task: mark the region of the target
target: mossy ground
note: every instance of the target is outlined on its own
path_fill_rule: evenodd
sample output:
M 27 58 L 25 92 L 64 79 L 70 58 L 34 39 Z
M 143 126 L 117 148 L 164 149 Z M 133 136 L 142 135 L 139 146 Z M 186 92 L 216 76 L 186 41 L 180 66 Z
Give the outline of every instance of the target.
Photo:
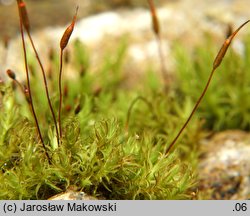
M 250 63 L 249 55 L 250 47 L 249 36 L 244 39 L 244 52 L 240 54 L 231 49 L 222 65 L 216 74 L 211 86 L 197 113 L 186 129 L 170 154 L 165 155 L 166 149 L 190 113 L 207 79 L 217 49 L 209 40 L 204 41 L 204 45 L 195 48 L 192 55 L 184 53 L 180 45 L 174 47 L 177 63 L 174 80 L 170 90 L 166 94 L 160 76 L 154 71 L 145 72 L 144 77 L 134 86 L 126 85 L 126 73 L 123 69 L 126 46 L 122 43 L 120 47 L 104 59 L 99 70 L 93 73 L 89 60 L 91 53 L 87 52 L 85 46 L 77 40 L 72 44 L 73 48 L 66 63 L 71 65 L 75 72 L 75 76 L 71 79 L 64 78 L 64 94 L 62 120 L 63 136 L 60 145 L 57 144 L 55 130 L 46 101 L 42 80 L 39 69 L 33 58 L 28 59 L 33 69 L 31 81 L 34 104 L 47 148 L 51 161 L 47 160 L 43 147 L 39 141 L 34 123 L 27 103 L 17 87 L 9 82 L 0 84 L 0 199 L 46 199 L 57 193 L 65 190 L 72 185 L 90 195 L 108 199 L 191 199 L 195 196 L 201 198 L 196 193 L 197 175 L 196 171 L 199 153 L 199 140 L 206 135 L 206 130 L 221 130 L 232 128 L 248 130 L 250 125 L 249 111 L 250 105 L 248 98 L 250 91 L 249 67 Z M 54 108 L 58 108 L 59 98 L 57 89 L 58 81 L 57 74 L 58 58 L 54 56 L 50 61 L 50 66 L 53 72 L 49 79 L 49 87 Z M 128 111 L 130 115 L 128 122 Z

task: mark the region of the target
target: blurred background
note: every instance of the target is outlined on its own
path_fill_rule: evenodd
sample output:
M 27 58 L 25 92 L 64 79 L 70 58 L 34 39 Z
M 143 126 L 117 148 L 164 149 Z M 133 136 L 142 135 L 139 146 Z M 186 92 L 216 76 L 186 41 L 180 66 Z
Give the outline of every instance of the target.
M 102 60 L 104 52 L 114 52 L 120 44 L 126 41 L 126 53 L 129 70 L 133 74 L 134 72 L 141 73 L 150 63 L 154 67 L 159 67 L 158 49 L 154 34 L 152 30 L 151 19 L 147 0 L 35 0 L 26 0 L 31 26 L 38 50 L 42 49 L 40 55 L 47 55 L 48 51 L 51 47 L 58 49 L 58 44 L 66 26 L 70 23 L 75 12 L 76 5 L 79 5 L 78 15 L 76 28 L 72 36 L 72 40 L 78 38 L 88 47 L 93 65 L 97 65 L 100 59 Z M 202 43 L 207 34 L 212 35 L 214 41 L 214 45 L 220 46 L 230 28 L 234 29 L 245 21 L 250 18 L 249 5 L 249 0 L 154 0 L 160 24 L 163 51 L 164 56 L 167 60 L 168 69 L 173 71 L 174 59 L 172 55 L 172 45 L 177 41 L 183 44 L 187 49 L 191 48 L 198 43 Z M 22 53 L 20 45 L 18 12 L 15 0 L 0 0 L 0 38 L 2 39 L 0 43 L 0 77 L 8 67 L 18 70 L 23 67 L 21 60 L 19 64 L 16 60 L 22 58 Z M 246 28 L 236 39 L 249 32 L 249 28 Z M 5 41 L 9 41 L 9 47 L 7 53 L 4 47 Z M 240 42 L 237 47 L 241 49 Z
M 109 10 L 112 10 L 122 8 L 127 8 L 129 9 L 137 7 L 147 7 L 147 1 L 145 0 L 80 0 L 26 0 L 27 5 L 33 30 L 38 28 L 42 28 L 46 26 L 53 26 L 64 25 L 70 21 L 75 11 L 75 6 L 78 5 L 80 6 L 79 14 L 79 18 L 85 17 L 92 14 L 95 14 Z M 17 15 L 16 0 L 0 0 L 0 35 L 3 36 L 5 35 L 12 36 L 19 32 L 18 27 L 18 23 L 19 23 Z M 156 0 L 155 3 L 158 6 L 163 4 L 167 0 Z M 168 0 L 169 3 L 171 0 Z
M 161 28 L 163 32 L 169 39 L 182 37 L 185 33 L 189 34 L 191 32 L 197 33 L 207 31 L 215 32 L 215 34 L 219 34 L 226 29 L 228 24 L 238 25 L 246 20 L 250 17 L 248 0 L 164 0 L 154 0 L 155 5 L 161 11 L 157 11 L 161 21 Z M 78 14 L 78 20 L 84 17 L 100 14 L 107 11 L 113 11 L 126 19 L 126 15 L 129 22 L 131 17 L 129 13 L 138 8 L 148 10 L 148 5 L 147 0 L 62 0 L 26 0 L 30 20 L 33 31 L 39 29 L 49 26 L 65 26 L 70 22 L 74 14 L 76 5 L 80 6 Z M 15 0 L 0 0 L 0 36 L 13 38 L 19 33 L 18 22 L 18 14 Z M 134 17 L 142 15 L 139 13 L 133 13 Z M 146 16 L 149 16 L 149 14 L 144 17 L 145 21 L 148 21 Z M 194 41 L 198 39 L 195 37 Z

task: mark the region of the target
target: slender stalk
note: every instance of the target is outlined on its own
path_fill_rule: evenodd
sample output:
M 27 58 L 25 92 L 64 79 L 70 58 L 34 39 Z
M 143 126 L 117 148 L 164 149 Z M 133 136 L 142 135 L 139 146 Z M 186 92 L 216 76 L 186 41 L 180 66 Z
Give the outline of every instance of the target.
M 139 96 L 135 98 L 130 105 L 128 110 L 125 124 L 125 131 L 128 132 L 128 128 L 130 120 L 130 115 L 131 117 L 132 110 L 135 104 L 140 100 L 144 102 L 150 109 L 151 110 L 153 110 L 153 107 L 151 103 L 145 98 L 141 96 Z
M 161 69 L 161 71 L 164 82 L 165 88 L 166 86 L 169 90 L 170 80 L 171 82 L 170 78 L 169 73 L 168 75 L 167 71 L 164 61 L 164 56 L 162 46 L 162 41 L 160 35 L 156 35 L 157 42 L 158 46 L 158 53 L 160 61 Z
M 8 69 L 6 72 L 7 74 L 14 82 L 15 83 L 19 86 L 22 92 L 25 93 L 25 90 L 23 85 L 16 79 L 16 75 L 15 74 L 12 70 Z
M 212 78 L 215 71 L 220 65 L 231 43 L 233 39 L 243 26 L 245 26 L 250 20 L 248 20 L 245 22 L 232 33 L 224 42 L 216 56 L 214 60 L 212 70 L 209 77 L 204 89 L 201 94 L 194 107 L 191 113 L 186 121 L 176 136 L 167 149 L 165 154 L 167 155 L 170 151 L 183 131 L 186 127 L 189 122 L 197 109 L 207 90 Z
M 59 146 L 59 136 L 57 124 L 55 115 L 50 98 L 48 89 L 47 84 L 46 76 L 45 73 L 44 68 L 41 62 L 40 58 L 33 42 L 33 40 L 30 33 L 30 24 L 28 14 L 26 8 L 26 4 L 21 0 L 17 0 L 19 12 L 19 16 L 21 17 L 22 21 L 22 23 L 27 33 L 33 49 L 35 53 L 36 57 L 37 60 L 42 71 L 43 78 L 44 82 L 45 89 L 46 91 L 46 95 L 51 113 L 52 115 L 56 130 L 57 136 L 57 140 Z
M 58 122 L 59 128 L 60 138 L 62 138 L 62 132 L 61 119 L 62 101 L 63 97 L 62 90 L 62 77 L 63 59 L 63 51 L 66 47 L 68 43 L 72 33 L 74 29 L 75 24 L 78 10 L 79 7 L 77 6 L 75 14 L 71 23 L 66 29 L 60 41 L 60 62 L 59 75 L 59 79 L 58 83 L 59 87 L 59 105 L 58 118 Z
M 50 98 L 47 84 L 47 81 L 44 68 L 37 51 L 36 49 L 30 33 L 30 31 L 27 31 L 28 36 L 31 43 L 32 47 L 34 51 L 38 62 L 40 66 L 42 72 L 43 78 L 46 94 L 47 99 L 48 103 L 53 119 L 56 131 L 57 139 L 58 147 L 59 145 L 59 134 L 56 118 Z
M 6 72 L 7 74 L 14 82 L 15 83 L 18 85 L 25 97 L 27 102 L 29 103 L 27 104 L 30 104 L 30 100 L 28 88 L 24 85 L 23 85 L 16 79 L 15 74 L 12 70 L 8 69 Z M 31 109 L 30 105 L 29 106 Z M 31 111 L 32 113 L 32 110 Z
M 148 0 L 148 2 L 150 9 L 151 17 L 152 21 L 152 25 L 153 31 L 155 35 L 157 41 L 158 49 L 158 53 L 160 61 L 162 77 L 163 77 L 164 85 L 168 89 L 169 89 L 169 85 L 168 87 L 166 86 L 170 84 L 170 78 L 168 73 L 167 72 L 166 67 L 164 61 L 164 57 L 162 47 L 162 43 L 160 33 L 160 27 L 159 23 L 158 18 L 155 7 L 154 2 L 153 0 Z
M 171 143 L 166 151 L 166 154 L 168 154 L 171 149 L 174 145 L 179 137 L 182 133 L 183 131 L 186 127 L 189 122 L 197 109 L 199 105 L 207 90 L 210 83 L 215 70 L 215 68 L 213 68 L 212 72 L 210 74 L 209 78 L 203 91 L 196 103 L 191 113 L 186 121 L 174 139 Z
M 58 119 L 59 130 L 60 134 L 60 139 L 62 136 L 62 131 L 61 122 L 61 118 L 62 102 L 63 97 L 62 90 L 62 76 L 63 60 L 63 51 L 61 48 L 60 55 L 60 62 L 59 77 L 59 82 L 58 80 L 59 88 L 59 104 Z
M 19 9 L 20 30 L 21 34 L 22 42 L 24 57 L 25 67 L 26 77 L 27 87 L 28 95 L 30 103 L 29 103 L 32 113 L 36 126 L 37 131 L 41 142 L 45 151 L 46 156 L 49 161 L 50 161 L 50 159 L 47 151 L 46 148 L 41 132 L 37 117 L 36 113 L 34 108 L 32 95 L 31 90 L 29 74 L 28 68 L 27 57 L 26 47 L 24 38 L 23 25 L 22 16 Z M 19 8 L 19 1 L 17 1 L 18 5 Z

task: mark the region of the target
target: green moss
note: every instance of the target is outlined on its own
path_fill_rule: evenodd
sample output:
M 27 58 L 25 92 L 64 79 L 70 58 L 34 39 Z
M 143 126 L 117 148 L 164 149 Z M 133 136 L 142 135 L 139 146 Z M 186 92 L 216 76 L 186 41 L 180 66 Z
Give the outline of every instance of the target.
M 108 75 L 101 70 L 98 75 L 100 79 L 93 79 L 97 75 L 92 73 L 79 74 L 79 79 L 66 80 L 70 92 L 64 99 L 64 108 L 69 104 L 72 109 L 68 111 L 64 110 L 63 115 L 63 138 L 60 146 L 57 145 L 55 130 L 48 114 L 48 107 L 40 107 L 35 105 L 48 153 L 51 159 L 51 164 L 46 158 L 43 148 L 39 141 L 31 115 L 24 115 L 17 110 L 26 110 L 27 114 L 29 107 L 25 102 L 24 97 L 10 87 L 2 85 L 2 103 L 1 110 L 4 114 L 0 121 L 5 130 L 1 130 L 1 146 L 0 199 L 46 199 L 72 185 L 94 196 L 112 199 L 185 199 L 189 198 L 196 182 L 195 169 L 197 155 L 188 153 L 192 149 L 194 153 L 196 144 L 188 145 L 183 141 L 194 138 L 199 133 L 196 129 L 192 130 L 188 129 L 183 138 L 178 150 L 167 157 L 164 154 L 168 142 L 174 135 L 176 128 L 180 126 L 185 116 L 181 110 L 181 104 L 176 103 L 154 87 L 146 87 L 148 103 L 152 105 L 149 107 L 141 102 L 136 104 L 131 111 L 128 131 L 125 126 L 128 109 L 135 98 L 140 95 L 141 90 L 123 88 L 116 85 L 124 80 L 121 73 L 122 61 L 120 60 L 114 64 L 107 64 L 112 71 L 120 76 L 111 76 L 106 83 L 101 77 Z M 33 76 L 32 87 L 37 93 L 41 87 Z M 43 103 L 39 94 L 33 94 L 36 104 Z M 92 86 L 100 86 L 101 91 L 97 94 L 92 90 Z M 56 79 L 49 80 L 50 89 L 55 85 Z M 75 115 L 75 109 L 78 104 L 82 108 Z M 118 50 L 118 54 L 125 48 L 123 44 Z M 52 102 L 57 105 L 57 97 Z M 83 46 L 78 41 L 77 46 Z M 83 86 L 82 83 L 89 83 Z M 192 159 L 192 163 L 187 162 Z
M 191 168 L 186 165 L 180 158 L 177 152 L 173 153 L 167 158 L 162 154 L 165 145 L 163 139 L 158 139 L 154 137 L 148 132 L 141 133 L 140 135 L 127 134 L 119 121 L 114 119 L 110 119 L 96 120 L 94 125 L 84 125 L 91 128 L 88 133 L 81 131 L 78 117 L 71 116 L 63 121 L 64 135 L 63 140 L 60 146 L 49 146 L 49 153 L 52 159 L 50 165 L 46 159 L 42 146 L 38 143 L 34 127 L 28 119 L 19 120 L 14 127 L 8 130 L 9 136 L 1 147 L 4 153 L 1 157 L 1 174 L 0 183 L 1 199 L 44 199 L 60 191 L 64 190 L 70 185 L 74 185 L 92 195 L 104 197 L 110 199 L 182 199 L 190 197 L 190 191 L 195 183 L 195 177 Z M 53 136 L 49 136 L 48 146 L 55 142 Z
M 250 83 L 249 63 L 250 40 L 246 38 L 244 42 L 245 46 L 244 54 L 240 55 L 232 49 L 213 81 L 209 90 L 196 115 L 185 130 L 172 151 L 166 154 L 168 147 L 192 111 L 196 101 L 203 89 L 215 55 L 213 44 L 210 40 L 204 42 L 207 46 L 200 46 L 195 48 L 192 55 L 185 53 L 180 45 L 175 45 L 177 68 L 174 83 L 168 93 L 164 92 L 160 80 L 155 71 L 151 68 L 145 74 L 145 78 L 140 80 L 140 87 L 127 85 L 124 63 L 127 49 L 126 37 L 113 52 L 107 52 L 97 71 L 91 67 L 89 59 L 91 55 L 80 41 L 75 41 L 69 62 L 64 62 L 72 65 L 72 70 L 78 72 L 72 79 L 64 77 L 63 83 L 64 89 L 62 113 L 62 136 L 58 143 L 55 129 L 47 102 L 41 77 L 36 59 L 28 54 L 29 64 L 32 69 L 31 86 L 35 110 L 44 141 L 45 149 L 37 134 L 37 129 L 24 96 L 19 91 L 8 84 L 0 82 L 0 199 L 46 199 L 72 186 L 89 194 L 97 197 L 109 199 L 191 199 L 196 192 L 197 178 L 197 167 L 199 152 L 198 142 L 204 135 L 206 130 L 220 130 L 230 128 L 249 129 L 250 121 L 249 113 L 250 103 L 247 99 Z M 59 103 L 57 88 L 59 79 L 52 74 L 47 81 L 51 96 L 52 103 L 57 115 Z M 59 59 L 52 55 L 48 66 L 53 70 L 59 67 Z
M 250 45 L 249 36 L 245 36 L 243 43 L 243 52 L 239 53 L 234 49 L 229 49 L 227 56 L 217 72 L 211 84 L 204 100 L 201 104 L 198 112 L 200 117 L 206 119 L 205 127 L 212 130 L 238 129 L 249 130 L 250 126 L 249 116 L 250 104 L 248 99 L 247 99 L 250 92 L 250 87 L 249 59 Z M 186 95 L 195 103 L 200 93 L 204 87 L 204 83 L 208 77 L 212 66 L 213 59 L 216 54 L 215 44 L 213 45 L 209 36 L 203 43 L 204 45 L 196 47 L 191 55 L 187 53 L 178 45 L 175 46 L 176 59 L 181 59 L 177 61 L 178 83 L 178 88 L 182 95 Z

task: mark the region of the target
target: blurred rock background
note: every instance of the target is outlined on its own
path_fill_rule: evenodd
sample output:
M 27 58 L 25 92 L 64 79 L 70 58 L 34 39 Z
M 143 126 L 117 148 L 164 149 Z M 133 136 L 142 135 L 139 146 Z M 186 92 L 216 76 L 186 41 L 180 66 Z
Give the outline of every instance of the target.
M 135 71 L 138 74 L 142 73 L 147 67 L 152 66 L 158 69 L 159 65 L 158 50 L 156 42 L 151 26 L 151 19 L 148 7 L 147 0 L 64 0 L 26 0 L 30 20 L 34 39 L 38 49 L 45 62 L 50 48 L 59 49 L 59 41 L 66 27 L 70 23 L 75 11 L 76 5 L 79 5 L 78 21 L 71 40 L 78 38 L 88 47 L 91 54 L 92 65 L 97 65 L 103 58 L 104 52 L 114 52 L 122 41 L 126 38 L 127 47 L 127 66 L 132 75 Z M 214 38 L 215 45 L 219 47 L 224 39 L 230 25 L 234 28 L 250 18 L 249 5 L 248 0 L 169 0 L 154 0 L 160 20 L 162 43 L 167 66 L 169 71 L 174 71 L 174 59 L 171 52 L 171 47 L 173 43 L 177 41 L 183 44 L 186 49 L 192 48 L 193 46 L 202 42 L 207 33 L 211 34 Z M 0 76 L 4 76 L 6 68 L 11 68 L 14 70 L 23 70 L 21 44 L 19 34 L 19 27 L 18 12 L 15 0 L 0 0 L 0 36 L 2 40 L 0 44 Z M 249 32 L 249 28 L 245 28 L 237 37 L 234 43 L 240 50 L 241 47 L 240 40 L 241 36 Z M 11 39 L 7 50 L 6 51 L 4 43 Z
M 47 26 L 59 26 L 64 25 L 69 22 L 74 12 L 75 5 L 80 5 L 79 18 L 80 18 L 106 11 L 123 9 L 130 11 L 136 8 L 148 8 L 147 0 L 93 0 L 95 1 L 87 0 L 26 0 L 32 22 L 33 30 Z M 247 0 L 222 0 L 218 1 L 214 0 L 155 0 L 155 6 L 162 8 L 168 8 L 173 10 L 172 23 L 176 19 L 182 19 L 183 23 L 182 27 L 188 26 L 191 27 L 197 27 L 194 25 L 188 25 L 189 21 L 195 18 L 197 23 L 204 21 L 209 21 L 214 24 L 223 23 L 228 23 L 232 22 L 237 24 L 249 17 L 248 2 Z M 15 0 L 0 0 L 0 35 L 6 35 L 13 36 L 18 33 L 18 24 L 16 2 Z M 170 29 L 166 25 L 164 28 Z
M 69 22 L 74 12 L 75 5 L 80 5 L 79 16 L 80 18 L 85 17 L 92 14 L 96 14 L 104 11 L 117 9 L 120 8 L 125 8 L 129 9 L 137 7 L 146 7 L 148 3 L 144 0 L 93 0 L 95 1 L 87 0 L 25 0 L 28 6 L 28 10 L 30 14 L 30 19 L 32 20 L 32 24 L 33 30 L 41 28 L 48 26 L 53 26 L 64 25 Z M 3 36 L 4 35 L 13 36 L 18 33 L 18 21 L 16 4 L 16 0 L 0 0 L 0 35 Z M 155 2 L 158 6 L 163 4 L 164 0 L 156 0 Z

